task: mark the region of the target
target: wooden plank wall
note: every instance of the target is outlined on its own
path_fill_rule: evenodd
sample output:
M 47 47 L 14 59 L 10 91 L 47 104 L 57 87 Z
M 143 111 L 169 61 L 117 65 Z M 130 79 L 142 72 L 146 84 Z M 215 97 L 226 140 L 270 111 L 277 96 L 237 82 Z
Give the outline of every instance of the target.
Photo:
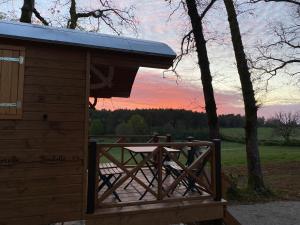
M 24 94 L 23 105 L 23 118 L 19 120 L 0 120 L 0 225 L 30 225 L 36 225 L 47 224 L 61 220 L 69 220 L 81 218 L 83 210 L 83 154 L 85 142 L 86 71 L 86 52 L 69 49 L 26 46 L 25 61 Z

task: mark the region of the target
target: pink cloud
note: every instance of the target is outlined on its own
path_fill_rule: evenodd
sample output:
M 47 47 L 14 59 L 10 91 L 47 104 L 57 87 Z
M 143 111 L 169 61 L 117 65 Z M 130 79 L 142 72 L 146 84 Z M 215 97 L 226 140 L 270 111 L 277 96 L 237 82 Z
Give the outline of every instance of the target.
M 192 83 L 176 82 L 177 80 L 162 78 L 162 75 L 146 72 L 142 72 L 137 75 L 137 77 L 132 89 L 131 97 L 127 99 L 121 98 L 113 98 L 109 100 L 103 100 L 98 103 L 97 108 L 100 109 L 116 109 L 125 108 L 129 109 L 144 108 L 162 108 L 183 109 L 197 111 L 204 111 L 204 102 L 202 88 L 194 86 Z M 224 92 L 216 91 L 216 100 L 218 107 L 218 114 L 231 113 L 242 113 L 242 111 L 240 95 L 234 92 Z
M 137 76 L 134 84 L 132 88 L 131 98 L 123 98 L 101 99 L 97 105 L 97 109 L 108 109 L 112 110 L 119 109 L 134 109 L 157 108 L 163 108 L 182 109 L 203 112 L 205 111 L 204 107 L 205 107 L 202 88 L 189 83 L 179 81 L 177 85 L 176 80 L 168 78 L 163 78 L 161 74 L 142 71 Z M 236 114 L 244 114 L 243 103 L 241 93 L 232 91 L 225 91 L 215 90 L 215 95 L 217 106 L 218 114 L 227 114 L 231 113 Z M 258 116 L 263 116 L 268 118 L 274 115 L 274 113 L 281 111 L 290 112 L 300 111 L 300 104 L 295 104 L 283 105 L 277 104 L 279 105 L 270 105 L 261 107 L 258 112 Z

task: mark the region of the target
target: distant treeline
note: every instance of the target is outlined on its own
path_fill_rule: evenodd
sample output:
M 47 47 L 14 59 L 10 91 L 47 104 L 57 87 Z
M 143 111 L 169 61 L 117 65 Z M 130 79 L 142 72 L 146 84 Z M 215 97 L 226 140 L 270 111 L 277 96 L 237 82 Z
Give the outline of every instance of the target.
M 103 110 L 92 112 L 92 117 L 91 134 L 147 134 L 155 132 L 163 134 L 169 133 L 176 136 L 178 138 L 186 137 L 190 135 L 201 138 L 207 138 L 207 117 L 205 113 L 184 110 L 164 109 L 139 109 L 135 110 L 117 110 L 113 111 Z M 240 128 L 244 126 L 244 116 L 231 114 L 219 115 L 219 123 L 221 127 L 228 128 Z M 266 126 L 267 124 L 264 118 L 258 118 L 259 126 Z

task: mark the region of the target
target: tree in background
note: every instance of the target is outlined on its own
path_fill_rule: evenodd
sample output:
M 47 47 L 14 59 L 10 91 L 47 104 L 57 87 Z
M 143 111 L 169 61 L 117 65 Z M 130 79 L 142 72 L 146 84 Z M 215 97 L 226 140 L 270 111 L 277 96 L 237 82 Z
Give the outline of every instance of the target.
M 298 130 L 296 129 L 300 127 L 300 114 L 298 113 L 287 112 L 289 113 L 278 112 L 280 113 L 276 113 L 275 118 L 274 116 L 273 120 L 275 123 L 274 129 L 275 133 L 279 135 L 284 138 L 285 142 L 285 143 L 289 144 L 292 136 L 296 135 L 297 131 Z
M 188 14 L 190 21 L 191 26 L 191 30 L 185 35 L 181 41 L 181 53 L 177 57 L 174 62 L 173 70 L 176 74 L 176 68 L 177 66 L 184 56 L 188 55 L 195 51 L 197 53 L 198 61 L 199 68 L 200 68 L 203 91 L 205 103 L 205 108 L 208 120 L 209 134 L 209 139 L 220 138 L 217 111 L 212 82 L 212 77 L 210 69 L 209 61 L 206 44 L 206 40 L 204 35 L 203 26 L 203 19 L 206 14 L 216 1 L 217 0 L 211 0 L 208 4 L 204 4 L 204 3 L 198 0 L 180 0 L 177 9 L 182 5 L 184 10 Z M 173 0 L 166 0 L 171 4 Z M 202 9 L 201 14 L 199 11 Z
M 91 121 L 90 130 L 90 134 L 93 135 L 100 135 L 105 133 L 104 126 L 101 120 L 99 119 L 95 119 Z
M 117 126 L 115 130 L 115 133 L 118 135 L 127 135 L 134 134 L 134 132 L 131 126 L 126 122 L 123 122 L 118 125 Z
M 260 158 L 258 145 L 257 122 L 258 124 L 257 112 L 258 106 L 257 108 L 256 102 L 255 95 L 251 79 L 251 75 L 247 63 L 246 54 L 245 54 L 242 40 L 238 21 L 237 16 L 234 5 L 233 0 L 223 0 L 227 11 L 231 34 L 234 51 L 241 85 L 245 111 L 245 135 L 247 159 L 248 175 L 248 187 L 253 190 L 259 193 L 264 193 L 266 189 L 264 184 L 262 171 L 260 162 Z
M 143 117 L 138 114 L 134 114 L 136 115 L 131 116 L 129 120 L 127 122 L 130 127 L 132 127 L 134 134 L 147 134 L 148 132 L 148 127 Z
M 131 116 L 127 122 L 123 122 L 119 124 L 116 128 L 116 134 L 138 134 L 136 135 L 148 134 L 149 132 L 148 126 L 144 119 L 141 115 L 137 114 L 135 114 Z
M 252 56 L 250 60 L 250 66 L 258 73 L 257 75 L 258 79 L 262 79 L 266 77 L 267 81 L 267 86 L 269 80 L 275 76 L 279 75 L 281 73 L 286 74 L 292 77 L 292 83 L 295 83 L 296 85 L 300 85 L 300 15 L 300 0 L 250 0 L 251 3 L 268 2 L 286 3 L 287 8 L 291 17 L 291 21 L 288 23 L 282 22 L 273 25 L 273 34 L 274 38 L 268 40 L 263 43 L 257 48 L 258 52 L 257 56 Z

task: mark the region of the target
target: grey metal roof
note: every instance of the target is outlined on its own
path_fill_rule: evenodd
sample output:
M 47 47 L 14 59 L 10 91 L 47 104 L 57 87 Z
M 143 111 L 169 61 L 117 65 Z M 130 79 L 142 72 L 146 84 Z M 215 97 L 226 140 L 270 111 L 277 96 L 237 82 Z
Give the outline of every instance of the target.
M 38 42 L 51 43 L 74 46 L 78 46 L 96 49 L 104 49 L 125 52 L 129 52 L 147 55 L 153 55 L 174 58 L 176 55 L 174 51 L 166 44 L 159 42 L 149 41 L 110 35 L 73 30 L 61 28 L 56 28 L 45 26 L 29 24 L 17 22 L 0 21 L 0 37 L 10 38 L 14 39 L 34 41 Z

